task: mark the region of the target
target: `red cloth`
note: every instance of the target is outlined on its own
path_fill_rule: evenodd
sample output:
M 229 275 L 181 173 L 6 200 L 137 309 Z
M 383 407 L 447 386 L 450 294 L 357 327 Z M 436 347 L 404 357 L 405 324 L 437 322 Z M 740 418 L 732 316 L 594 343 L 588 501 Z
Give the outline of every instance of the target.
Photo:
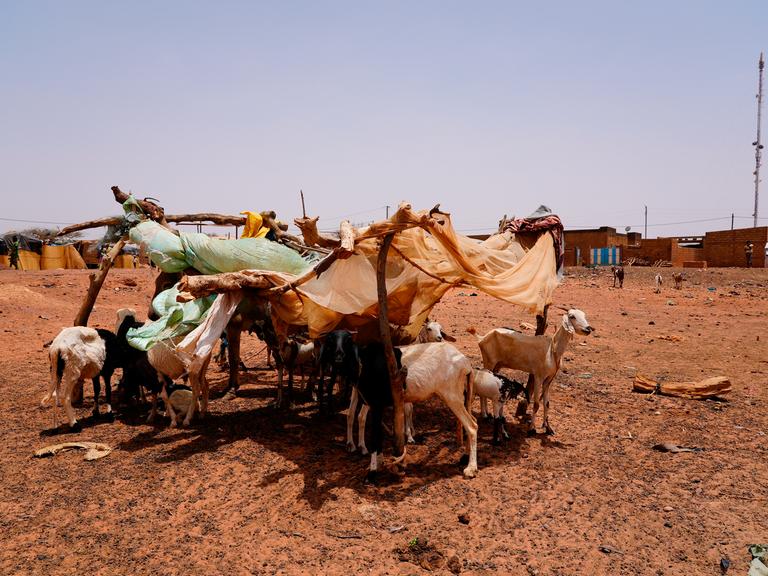
M 560 219 L 557 215 L 551 214 L 551 215 L 534 218 L 521 218 L 508 221 L 504 224 L 503 231 L 510 231 L 515 233 L 522 232 L 537 232 L 539 233 L 550 232 L 552 236 L 557 258 L 556 267 L 558 274 L 561 274 L 564 260 L 564 249 L 563 232 L 564 228 Z

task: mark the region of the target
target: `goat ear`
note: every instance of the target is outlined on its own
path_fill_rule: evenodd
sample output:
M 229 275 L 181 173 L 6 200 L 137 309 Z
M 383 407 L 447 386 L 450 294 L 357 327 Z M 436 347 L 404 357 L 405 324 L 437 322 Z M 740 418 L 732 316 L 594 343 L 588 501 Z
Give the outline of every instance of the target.
M 562 320 L 562 324 L 564 329 L 570 334 L 574 334 L 574 329 L 569 319 L 567 314 L 564 314 Z
M 443 339 L 449 342 L 454 342 L 457 340 L 454 337 L 448 334 L 447 334 L 443 331 L 441 331 L 441 335 Z

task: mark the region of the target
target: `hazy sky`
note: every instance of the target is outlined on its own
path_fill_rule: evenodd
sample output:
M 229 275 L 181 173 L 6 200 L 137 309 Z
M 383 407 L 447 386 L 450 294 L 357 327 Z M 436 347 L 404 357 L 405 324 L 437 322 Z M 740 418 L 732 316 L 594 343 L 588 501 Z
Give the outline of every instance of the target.
M 285 220 L 300 215 L 299 188 L 305 192 L 309 214 L 321 216 L 321 228 L 334 228 L 342 216 L 358 222 L 384 218 L 385 207 L 407 199 L 419 210 L 440 202 L 464 233 L 491 231 L 502 214 L 526 215 L 544 202 L 560 215 L 567 228 L 607 225 L 642 231 L 644 205 L 648 206 L 649 236 L 689 234 L 730 227 L 730 214 L 736 213 L 736 227 L 751 227 L 758 55 L 768 47 L 768 1 L 725 2 L 721 0 L 647 1 L 452 2 L 448 1 L 368 2 L 18 1 L 0 0 L 0 231 L 47 222 L 70 223 L 119 213 L 109 190 L 111 185 L 159 199 L 168 213 L 273 209 Z M 761 225 L 768 225 L 768 189 L 763 194 Z M 665 227 L 660 224 L 720 219 Z

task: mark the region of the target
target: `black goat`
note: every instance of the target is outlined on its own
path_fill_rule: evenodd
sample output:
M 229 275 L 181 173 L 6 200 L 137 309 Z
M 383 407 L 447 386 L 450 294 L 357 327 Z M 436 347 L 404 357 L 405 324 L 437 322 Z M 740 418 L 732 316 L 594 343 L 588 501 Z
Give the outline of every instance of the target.
M 318 401 L 320 411 L 323 410 L 324 383 L 326 375 L 331 375 L 325 388 L 329 413 L 333 413 L 333 388 L 338 378 L 342 395 L 342 402 L 348 402 L 352 387 L 358 384 L 360 372 L 360 360 L 358 348 L 351 332 L 344 330 L 336 330 L 326 335 L 322 342 L 319 358 L 320 368 L 320 375 Z

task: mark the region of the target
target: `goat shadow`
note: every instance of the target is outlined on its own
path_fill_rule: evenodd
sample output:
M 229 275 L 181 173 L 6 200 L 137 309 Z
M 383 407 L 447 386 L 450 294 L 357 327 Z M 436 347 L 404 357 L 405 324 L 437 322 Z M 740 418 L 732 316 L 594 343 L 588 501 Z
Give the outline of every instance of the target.
M 318 414 L 317 404 L 305 400 L 300 388 L 294 387 L 296 406 L 290 410 L 274 408 L 275 386 L 265 383 L 260 374 L 241 374 L 241 388 L 236 399 L 226 396 L 209 404 L 209 414 L 203 419 L 195 418 L 189 428 L 167 428 L 167 419 L 159 418 L 162 423 L 117 445 L 117 449 L 132 452 L 161 448 L 154 460 L 159 464 L 173 464 L 203 453 L 214 453 L 235 442 L 248 439 L 258 446 L 257 451 L 279 454 L 288 464 L 283 469 L 265 474 L 260 483 L 264 488 L 292 475 L 301 475 L 303 488 L 300 496 L 314 510 L 320 509 L 325 502 L 336 498 L 333 492 L 339 488 L 347 488 L 376 498 L 397 500 L 431 483 L 450 477 L 462 478 L 461 449 L 457 444 L 455 418 L 439 399 L 415 407 L 415 422 L 420 443 L 408 446 L 408 463 L 403 475 L 387 470 L 379 473 L 376 484 L 366 483 L 369 459 L 346 451 L 346 416 L 339 412 L 331 416 Z M 478 472 L 519 460 L 528 440 L 525 425 L 511 418 L 507 426 L 510 437 L 498 447 L 491 444 L 493 425 L 480 420 L 478 434 Z M 226 386 L 226 375 L 217 376 L 210 374 L 209 379 L 214 399 Z M 385 454 L 391 453 L 391 442 L 385 439 Z M 242 398 L 250 407 L 236 406 Z M 336 409 L 343 408 L 337 400 Z M 385 420 L 391 422 L 391 412 Z

